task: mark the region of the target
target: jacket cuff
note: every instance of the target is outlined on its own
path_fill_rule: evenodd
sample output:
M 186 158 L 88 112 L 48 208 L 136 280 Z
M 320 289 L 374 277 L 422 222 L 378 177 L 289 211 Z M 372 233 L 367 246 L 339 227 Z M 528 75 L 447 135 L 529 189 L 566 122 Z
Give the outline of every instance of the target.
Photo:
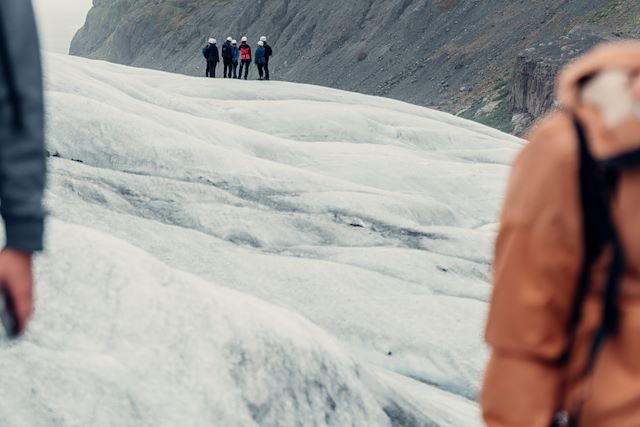
M 8 248 L 31 253 L 43 250 L 44 219 L 17 219 L 5 218 L 6 246 Z

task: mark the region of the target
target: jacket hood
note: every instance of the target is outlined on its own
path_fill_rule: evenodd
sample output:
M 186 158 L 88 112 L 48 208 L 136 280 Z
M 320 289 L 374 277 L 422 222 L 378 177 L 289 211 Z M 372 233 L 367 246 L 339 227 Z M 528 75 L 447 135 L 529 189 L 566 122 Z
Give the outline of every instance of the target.
M 640 41 L 625 41 L 600 45 L 587 54 L 568 65 L 561 73 L 557 82 L 557 99 L 565 111 L 574 113 L 584 123 L 593 154 L 599 158 L 609 158 L 630 151 L 640 149 L 640 121 L 632 100 L 617 95 L 614 90 L 618 90 L 616 85 L 608 87 L 606 82 L 611 82 L 611 72 L 605 78 L 603 72 L 621 71 L 627 73 L 640 72 Z M 597 75 L 600 80 L 600 87 L 589 94 L 591 99 L 598 98 L 597 107 L 593 102 L 585 103 L 584 95 L 588 94 L 582 90 L 587 88 L 586 80 Z M 607 123 L 611 113 L 618 115 L 617 119 Z M 623 108 L 622 114 L 617 110 Z
M 577 59 L 566 67 L 560 74 L 556 88 L 557 98 L 561 105 L 569 109 L 574 110 L 580 105 L 580 99 L 581 83 L 587 78 L 606 70 L 640 71 L 640 42 L 636 41 L 625 41 L 621 42 L 607 43 L 597 47 L 587 54 Z

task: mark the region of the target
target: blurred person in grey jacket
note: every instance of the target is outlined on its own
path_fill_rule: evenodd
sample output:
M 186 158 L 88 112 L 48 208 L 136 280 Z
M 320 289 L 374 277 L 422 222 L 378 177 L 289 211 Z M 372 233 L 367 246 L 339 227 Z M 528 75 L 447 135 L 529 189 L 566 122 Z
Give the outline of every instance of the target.
M 42 202 L 46 175 L 46 156 L 44 138 L 43 88 L 39 42 L 31 0 L 0 0 L 0 212 L 5 224 L 6 243 L 0 254 L 0 288 L 17 323 L 15 333 L 23 333 L 33 309 L 33 289 L 32 254 L 43 249 L 43 236 L 45 215 Z

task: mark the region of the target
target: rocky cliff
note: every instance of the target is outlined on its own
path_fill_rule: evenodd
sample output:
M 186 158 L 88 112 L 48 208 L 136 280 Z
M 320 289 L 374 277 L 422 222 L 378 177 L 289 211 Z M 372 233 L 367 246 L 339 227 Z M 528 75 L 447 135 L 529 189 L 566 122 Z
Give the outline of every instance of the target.
M 640 4 L 634 0 L 491 0 L 420 0 L 325 0 L 318 2 L 303 0 L 94 0 L 94 6 L 71 46 L 71 53 L 131 65 L 196 75 L 204 74 L 199 50 L 206 38 L 247 35 L 253 44 L 261 34 L 268 35 L 275 52 L 273 71 L 277 78 L 323 85 L 395 98 L 456 113 L 508 131 L 522 132 L 532 120 L 545 112 L 553 105 L 552 78 L 563 63 L 598 40 L 638 35 Z M 586 37 L 572 53 L 566 46 L 572 43 L 572 30 L 586 26 L 597 26 L 598 37 Z M 551 49 L 546 49 L 569 34 L 569 41 Z
M 555 80 L 563 65 L 599 43 L 618 40 L 622 38 L 622 33 L 610 31 L 594 25 L 578 25 L 565 35 L 537 45 L 527 49 L 519 55 L 516 60 L 512 77 L 510 94 L 511 98 L 512 126 L 515 133 L 523 133 L 536 118 L 540 117 L 552 109 L 555 105 L 554 92 Z

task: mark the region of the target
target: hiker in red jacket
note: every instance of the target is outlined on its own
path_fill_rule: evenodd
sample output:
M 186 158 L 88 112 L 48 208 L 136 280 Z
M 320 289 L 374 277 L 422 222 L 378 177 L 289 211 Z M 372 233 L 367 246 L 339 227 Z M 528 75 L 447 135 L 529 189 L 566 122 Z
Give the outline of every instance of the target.
M 252 62 L 252 54 L 251 49 L 247 42 L 247 36 L 241 38 L 241 44 L 239 48 L 240 52 L 240 62 L 241 60 L 240 71 L 238 77 L 239 79 L 242 78 L 243 68 L 244 70 L 244 80 L 247 80 L 250 66 Z

